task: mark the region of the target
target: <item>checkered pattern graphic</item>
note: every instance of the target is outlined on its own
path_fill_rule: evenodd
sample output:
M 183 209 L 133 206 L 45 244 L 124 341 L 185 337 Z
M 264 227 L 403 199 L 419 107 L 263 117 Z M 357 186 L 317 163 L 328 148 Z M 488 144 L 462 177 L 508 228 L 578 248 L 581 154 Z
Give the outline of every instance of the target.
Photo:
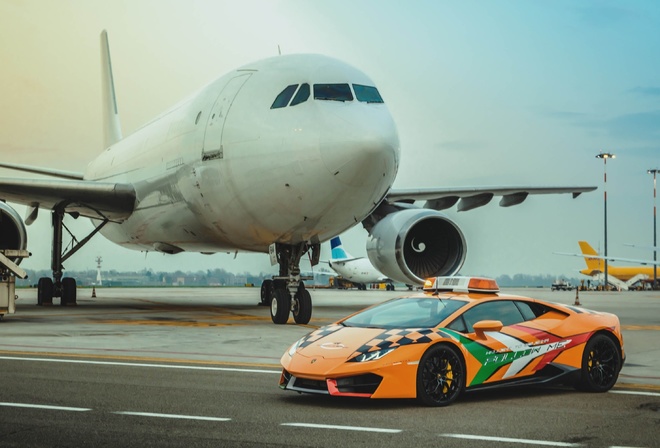
M 395 329 L 386 331 L 362 346 L 348 358 L 351 359 L 365 353 L 377 351 L 393 347 L 397 347 L 406 345 L 419 343 L 423 344 L 432 342 L 441 338 L 451 338 L 450 335 L 439 330 L 429 329 Z
M 328 326 L 322 327 L 306 336 L 299 346 L 299 348 L 303 348 L 337 331 L 344 327 L 340 325 L 330 325 Z

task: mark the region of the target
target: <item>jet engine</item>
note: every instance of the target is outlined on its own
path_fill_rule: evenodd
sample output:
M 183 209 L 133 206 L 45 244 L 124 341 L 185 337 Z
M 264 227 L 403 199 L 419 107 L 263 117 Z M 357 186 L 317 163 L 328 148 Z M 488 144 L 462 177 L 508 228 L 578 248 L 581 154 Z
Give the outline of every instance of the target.
M 459 227 L 444 215 L 434 210 L 424 209 L 407 209 L 388 214 L 371 228 L 371 235 L 367 242 L 367 251 L 370 261 L 381 273 L 394 280 L 409 284 L 423 284 L 427 277 L 455 275 L 465 262 L 467 248 L 465 238 Z
M 0 202 L 0 250 L 26 250 L 27 246 L 27 232 L 24 222 L 18 213 L 14 209 L 4 202 Z M 19 264 L 23 257 L 13 258 L 9 257 L 14 263 Z

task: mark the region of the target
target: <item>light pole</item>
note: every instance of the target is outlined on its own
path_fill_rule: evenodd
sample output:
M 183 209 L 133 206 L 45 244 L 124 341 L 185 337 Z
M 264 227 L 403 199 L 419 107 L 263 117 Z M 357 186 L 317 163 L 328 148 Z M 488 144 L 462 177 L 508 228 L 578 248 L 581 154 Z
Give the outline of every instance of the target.
M 606 185 L 607 180 L 606 169 L 606 165 L 607 159 L 611 158 L 615 158 L 615 155 L 611 153 L 605 153 L 601 152 L 595 157 L 598 158 L 603 159 L 604 163 L 604 258 L 605 291 L 609 289 L 608 276 L 608 262 L 607 258 L 608 254 L 607 237 L 607 189 Z
M 653 175 L 653 230 L 653 235 L 654 255 L 653 260 L 657 262 L 657 238 L 656 215 L 656 175 L 659 170 L 657 169 L 651 169 L 646 172 Z M 654 276 L 653 289 L 657 288 L 657 266 L 658 265 L 654 264 Z

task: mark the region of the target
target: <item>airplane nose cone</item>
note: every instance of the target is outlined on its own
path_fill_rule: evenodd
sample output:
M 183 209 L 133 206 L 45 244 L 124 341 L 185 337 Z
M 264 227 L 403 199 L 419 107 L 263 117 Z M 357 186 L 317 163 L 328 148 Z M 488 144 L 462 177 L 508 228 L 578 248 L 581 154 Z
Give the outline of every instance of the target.
M 338 182 L 355 187 L 365 187 L 377 185 L 387 182 L 387 187 L 391 186 L 398 168 L 399 158 L 399 142 L 394 123 L 386 109 L 378 110 L 378 106 L 366 105 L 358 105 L 364 107 L 358 107 L 354 105 L 352 110 L 344 108 L 336 113 L 328 114 L 326 121 L 334 122 L 334 126 L 329 127 L 338 131 L 321 139 L 320 152 L 325 167 Z

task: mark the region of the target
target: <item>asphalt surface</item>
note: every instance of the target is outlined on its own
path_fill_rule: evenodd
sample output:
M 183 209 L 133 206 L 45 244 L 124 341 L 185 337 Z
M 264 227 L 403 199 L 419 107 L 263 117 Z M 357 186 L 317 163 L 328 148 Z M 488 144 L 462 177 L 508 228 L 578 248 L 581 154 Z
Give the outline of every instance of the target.
M 618 313 L 623 326 L 627 360 L 616 388 L 605 394 L 580 393 L 568 388 L 528 388 L 467 393 L 448 408 L 424 408 L 413 400 L 368 400 L 302 395 L 278 389 L 280 355 L 298 338 L 315 328 L 359 309 L 406 292 L 364 291 L 312 291 L 315 312 L 309 326 L 271 324 L 268 309 L 256 306 L 259 289 L 97 289 L 97 298 L 90 298 L 91 291 L 80 288 L 78 307 L 37 307 L 34 290 L 19 291 L 18 311 L 0 322 L 0 447 L 157 446 L 352 446 L 441 446 L 464 447 L 530 446 L 657 447 L 660 434 L 660 293 L 581 293 L 580 301 L 584 307 Z M 510 292 L 572 304 L 576 293 L 529 289 Z

